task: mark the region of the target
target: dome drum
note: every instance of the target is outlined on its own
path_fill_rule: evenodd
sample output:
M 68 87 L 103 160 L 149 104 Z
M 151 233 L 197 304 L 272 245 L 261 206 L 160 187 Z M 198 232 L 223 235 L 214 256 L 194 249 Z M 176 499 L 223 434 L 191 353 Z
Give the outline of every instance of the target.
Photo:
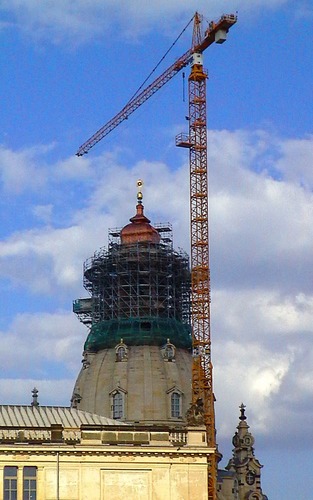
M 139 317 L 141 318 L 116 319 L 101 321 L 93 325 L 84 346 L 85 351 L 97 352 L 102 349 L 114 347 L 122 337 L 127 345 L 155 345 L 160 347 L 166 343 L 168 338 L 175 339 L 175 346 L 187 349 L 191 349 L 191 333 L 189 325 L 180 322 L 173 318 L 147 317 Z

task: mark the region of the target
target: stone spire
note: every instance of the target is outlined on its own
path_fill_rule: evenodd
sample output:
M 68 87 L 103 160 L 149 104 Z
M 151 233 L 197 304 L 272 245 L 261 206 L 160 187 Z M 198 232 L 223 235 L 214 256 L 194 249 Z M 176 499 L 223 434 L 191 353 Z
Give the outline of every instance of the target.
M 234 447 L 233 452 L 233 456 L 227 465 L 226 469 L 235 473 L 238 483 L 239 500 L 253 499 L 254 500 L 267 500 L 267 496 L 262 493 L 261 482 L 261 468 L 263 467 L 255 456 L 253 446 L 255 441 L 253 436 L 249 431 L 249 426 L 246 421 L 247 419 L 245 412 L 245 406 L 242 402 L 240 409 L 239 423 L 232 441 Z

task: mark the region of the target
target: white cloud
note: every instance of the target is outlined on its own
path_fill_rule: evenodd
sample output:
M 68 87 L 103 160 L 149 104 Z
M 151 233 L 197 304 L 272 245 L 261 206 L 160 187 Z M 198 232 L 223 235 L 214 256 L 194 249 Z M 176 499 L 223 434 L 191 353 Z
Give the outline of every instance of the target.
M 56 166 L 50 165 L 48 173 L 41 159 L 42 151 L 29 157 L 27 152 L 12 153 L 10 165 L 18 180 L 23 174 L 35 167 L 37 176 L 47 187 L 42 203 L 33 206 L 30 211 L 50 225 L 43 228 L 29 228 L 10 235 L 0 243 L 0 269 L 3 274 L 26 284 L 35 290 L 53 290 L 55 286 L 76 286 L 81 279 L 81 263 L 95 248 L 105 245 L 107 227 L 122 226 L 135 211 L 136 179 L 143 176 L 145 182 L 144 199 L 147 215 L 154 221 L 173 221 L 175 230 L 175 245 L 189 249 L 189 235 L 188 168 L 186 164 L 172 171 L 163 163 L 140 161 L 129 167 L 118 162 L 118 155 L 105 155 L 89 160 L 73 159 L 79 163 L 72 166 L 72 159 L 57 162 Z M 244 132 L 210 131 L 210 203 L 212 280 L 215 287 L 268 287 L 294 294 L 310 290 L 312 270 L 311 261 L 313 234 L 311 219 L 312 193 L 296 180 L 292 181 L 281 165 L 289 164 L 289 152 L 296 140 L 273 139 L 264 130 L 253 133 Z M 74 170 L 84 186 L 76 197 L 72 185 L 70 195 L 77 205 L 69 205 L 69 183 Z M 296 148 L 303 146 L 303 155 L 307 158 L 308 142 L 299 140 Z M 269 158 L 271 157 L 272 171 L 280 173 L 279 181 L 268 172 Z M 26 179 L 23 188 L 32 182 L 32 175 L 25 175 Z M 63 227 L 55 228 L 53 222 L 60 219 Z M 20 168 L 20 155 L 25 159 Z M 124 177 L 128 182 L 120 182 Z M 223 157 L 219 154 L 223 148 Z
M 12 152 L 11 167 L 18 178 L 33 167 L 47 188 L 41 200 L 46 203 L 33 204 L 30 212 L 50 225 L 46 227 L 31 227 L 31 220 L 28 228 L 10 235 L 0 243 L 0 268 L 4 274 L 26 282 L 35 289 L 52 290 L 56 283 L 62 286 L 75 285 L 80 279 L 81 263 L 95 248 L 105 245 L 107 227 L 121 226 L 134 214 L 136 200 L 136 178 L 144 177 L 144 202 L 147 216 L 154 221 L 173 221 L 175 230 L 175 245 L 189 248 L 189 205 L 187 164 L 172 170 L 164 163 L 140 161 L 130 167 L 118 161 L 118 154 L 100 156 L 74 165 L 67 159 L 49 167 L 49 174 L 41 159 L 42 154 L 29 156 L 23 151 L 16 155 Z M 210 207 L 212 270 L 213 285 L 218 288 L 226 286 L 244 288 L 254 286 L 279 290 L 283 287 L 284 293 L 298 294 L 311 288 L 311 261 L 313 234 L 311 219 L 312 193 L 296 180 L 292 181 L 281 166 L 289 163 L 289 152 L 295 141 L 277 139 L 273 147 L 273 139 L 263 131 L 252 133 L 244 132 L 210 131 Z M 78 172 L 78 177 L 83 185 L 76 196 L 71 176 L 73 170 Z M 274 148 L 280 154 L 271 159 L 274 173 L 279 172 L 279 181 L 268 170 L 268 160 Z M 303 145 L 303 155 L 307 158 L 307 142 L 298 140 L 297 149 Z M 33 279 L 28 274 L 34 265 L 45 272 L 33 273 Z M 25 159 L 20 169 L 20 154 Z M 27 177 L 24 187 L 33 181 Z M 75 204 L 69 206 L 69 200 L 75 200 Z M 58 223 L 61 227 L 53 227 L 54 221 Z M 20 272 L 23 261 L 24 273 Z M 30 261 L 32 266 L 24 265 Z M 223 148 L 223 157 L 219 154 Z
M 291 139 L 288 141 L 284 141 L 280 143 L 281 157 L 277 163 L 276 168 L 283 173 L 284 177 L 292 182 L 299 184 L 309 189 L 313 189 L 313 171 L 312 167 L 313 151 L 313 135 L 309 135 L 304 138 Z
M 88 179 L 93 179 L 94 175 L 93 169 L 91 163 L 87 157 L 79 158 L 76 156 L 71 156 L 71 157 L 58 161 L 55 167 L 53 175 L 57 180 L 72 180 L 79 181 L 84 180 L 84 182 L 88 182 Z
M 229 408 L 237 408 L 242 401 L 247 405 L 250 425 L 255 433 L 283 446 L 289 445 L 285 441 L 286 430 L 293 432 L 301 439 L 302 432 L 298 428 L 299 419 L 303 420 L 303 425 L 307 434 L 313 437 L 307 414 L 312 413 L 313 346 L 312 342 L 313 296 L 298 295 L 286 297 L 269 289 L 255 290 L 251 288 L 244 291 L 225 290 L 213 291 L 212 308 L 212 341 L 215 391 L 217 398 L 218 431 L 220 439 L 231 438 L 236 424 L 233 413 L 229 413 Z
M 37 382 L 51 378 L 57 380 L 67 375 L 74 376 L 79 367 L 81 355 L 86 329 L 70 311 L 69 312 L 41 313 L 29 314 L 31 313 L 18 314 L 5 332 L 0 332 L 0 336 L 2 356 L 2 374 L 6 373 L 8 377 L 23 378 L 36 378 Z
M 182 27 L 181 20 L 189 19 L 197 9 L 212 20 L 224 12 L 239 10 L 243 15 L 247 12 L 255 14 L 256 9 L 265 8 L 274 9 L 288 3 L 289 0 L 237 0 L 211 1 L 209 8 L 205 0 L 190 0 L 187 4 L 177 0 L 162 0 L 157 3 L 139 0 L 128 2 L 121 0 L 92 0 L 88 2 L 78 0 L 74 3 L 69 0 L 46 0 L 43 4 L 33 0 L 3 0 L 0 7 L 3 11 L 12 15 L 20 29 L 37 38 L 42 38 L 58 43 L 70 38 L 77 43 L 108 33 L 112 36 L 134 38 L 145 33 L 157 25 L 167 31 L 173 32 L 173 27 Z
M 283 139 L 263 131 L 210 131 L 210 211 L 211 233 L 213 362 L 219 427 L 219 434 L 223 439 L 237 424 L 228 417 L 230 407 L 235 409 L 243 401 L 248 407 L 249 422 L 256 432 L 266 434 L 269 429 L 275 429 L 275 439 L 283 439 L 283 431 L 274 422 L 283 421 L 298 433 L 311 432 L 307 413 L 311 410 L 313 351 L 312 347 L 313 323 L 312 229 L 311 216 L 313 199 L 308 184 L 301 182 L 301 175 L 305 176 L 310 139 Z M 4 356 L 3 379 L 0 383 L 0 395 L 6 386 L 5 377 L 10 380 L 18 367 L 17 378 L 24 376 L 38 386 L 40 381 L 55 378 L 54 371 L 58 370 L 62 379 L 69 379 L 68 373 L 77 373 L 80 368 L 80 355 L 87 332 L 70 311 L 71 300 L 81 293 L 82 262 L 101 246 L 106 245 L 107 227 L 123 226 L 135 212 L 137 178 L 144 178 L 144 202 L 146 215 L 155 222 L 174 222 L 175 247 L 189 248 L 189 216 L 188 165 L 184 164 L 172 170 L 164 163 L 141 160 L 129 166 L 122 162 L 123 152 L 117 151 L 112 154 L 89 158 L 80 168 L 80 177 L 79 194 L 79 201 L 68 210 L 68 180 L 73 184 L 71 160 L 66 159 L 48 167 L 53 174 L 48 177 L 39 154 L 39 168 L 34 157 L 30 160 L 43 174 L 47 192 L 34 213 L 49 221 L 49 227 L 32 227 L 31 220 L 28 228 L 8 235 L 0 244 L 0 277 L 13 281 L 13 288 L 32 291 L 34 300 L 45 292 L 54 295 L 64 294 L 69 305 L 68 313 L 19 314 L 1 333 L 1 343 Z M 290 167 L 295 149 L 297 158 L 304 158 L 297 174 L 293 175 Z M 66 215 L 60 228 L 54 221 L 63 207 Z M 297 430 L 296 422 L 301 414 L 305 416 L 305 429 Z M 12 392 L 20 397 L 21 393 L 18 385 L 13 385 Z M 289 407 L 293 397 L 297 403 L 297 409 Z M 23 386 L 23 391 L 30 391 L 32 387 Z M 58 206 L 53 200 L 58 192 Z
M 251 339 L 249 342 L 240 342 L 232 340 L 215 343 L 214 369 L 215 381 L 215 391 L 218 401 L 217 405 L 218 413 L 223 413 L 223 418 L 219 418 L 219 431 L 221 438 L 232 435 L 234 427 L 232 423 L 234 417 L 232 413 L 227 412 L 227 408 L 236 408 L 243 401 L 250 410 L 251 417 L 250 422 L 256 432 L 268 433 L 271 426 L 270 409 L 273 401 L 279 392 L 282 383 L 290 367 L 293 357 L 291 353 L 274 353 L 270 350 L 260 346 L 258 342 Z
M 212 312 L 214 328 L 217 332 L 217 342 L 221 339 L 236 339 L 237 342 L 256 341 L 261 345 L 268 345 L 269 341 L 274 338 L 275 342 L 270 346 L 273 351 L 280 350 L 288 349 L 288 337 L 294 343 L 297 334 L 304 334 L 313 335 L 312 323 L 313 313 L 313 292 L 310 296 L 305 294 L 287 295 L 275 291 L 270 287 L 261 289 L 256 287 L 243 290 L 225 289 L 213 290 L 213 301 L 214 307 Z M 283 337 L 285 342 L 284 347 L 279 346 Z M 225 316 L 225 306 L 228 310 Z
M 0 185 L 6 193 L 19 194 L 27 190 L 36 190 L 43 187 L 46 181 L 46 176 L 43 167 L 43 161 L 40 166 L 40 158 L 46 154 L 53 146 L 38 146 L 18 151 L 13 151 L 0 146 Z
M 53 205 L 51 204 L 47 204 L 45 205 L 37 205 L 32 208 L 32 211 L 35 216 L 40 220 L 42 220 L 45 224 L 49 224 L 51 222 L 53 213 Z
M 16 285 L 30 288 L 34 293 L 57 293 L 58 288 L 64 288 L 69 290 L 77 288 L 82 279 L 81 273 L 82 263 L 92 251 L 93 234 L 91 230 L 96 228 L 97 219 L 91 227 L 73 226 L 62 229 L 47 228 L 16 233 L 5 241 L 0 242 L 0 274 L 12 280 Z
M 305 188 L 297 179 L 293 183 L 281 166 L 288 163 L 289 150 L 294 141 L 271 137 L 262 131 L 252 133 L 244 132 L 212 131 L 209 136 L 210 140 L 210 162 L 212 166 L 210 174 L 211 192 L 211 243 L 212 262 L 216 263 L 212 279 L 220 286 L 234 286 L 239 287 L 252 286 L 251 278 L 255 285 L 277 288 L 285 287 L 285 291 L 292 290 L 310 289 L 312 281 L 311 262 L 313 234 L 311 219 L 313 196 L 311 190 Z M 301 142 L 306 156 L 307 142 Z M 223 149 L 223 158 L 219 153 Z

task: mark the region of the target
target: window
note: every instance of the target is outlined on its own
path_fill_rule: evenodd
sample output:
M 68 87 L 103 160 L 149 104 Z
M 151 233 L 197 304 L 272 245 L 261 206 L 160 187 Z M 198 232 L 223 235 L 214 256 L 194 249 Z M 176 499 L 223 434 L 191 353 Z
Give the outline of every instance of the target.
M 37 486 L 36 482 L 37 478 L 37 468 L 32 466 L 27 466 L 23 468 L 23 500 L 36 500 L 36 490 Z M 17 500 L 17 476 L 18 468 L 14 466 L 4 466 L 4 491 L 3 500 Z
M 118 385 L 114 390 L 109 393 L 111 404 L 111 418 L 118 420 L 125 418 L 126 418 L 127 406 L 127 392 L 123 388 Z
M 113 413 L 113 419 L 121 419 L 123 416 L 123 396 L 120 392 L 116 392 L 113 396 L 113 403 L 112 407 Z
M 173 392 L 171 396 L 171 416 L 174 417 L 180 417 L 181 415 L 181 395 L 178 393 L 177 392 Z
M 183 408 L 182 410 L 183 402 L 183 394 L 181 390 L 175 385 L 166 391 L 168 395 L 168 412 L 169 418 L 181 419 L 182 418 Z
M 116 359 L 117 362 L 126 361 L 127 361 L 128 351 L 127 345 L 123 343 L 123 339 L 121 339 L 120 343 L 115 347 Z
M 116 354 L 116 360 L 119 361 L 123 361 L 124 358 L 126 358 L 126 351 L 125 347 L 121 346 L 117 349 Z
M 148 331 L 152 330 L 151 329 L 151 322 L 142 322 L 141 325 L 141 330 Z
M 165 361 L 169 361 L 170 362 L 175 361 L 175 347 L 174 345 L 170 343 L 169 339 L 167 339 L 167 343 L 163 346 L 161 350 L 163 358 Z
M 37 471 L 36 467 L 26 466 L 23 470 L 23 500 L 36 500 L 36 481 Z
M 252 471 L 248 471 L 248 473 L 246 475 L 246 481 L 248 485 L 253 485 L 255 481 L 255 475 Z
M 164 351 L 164 358 L 168 360 L 168 361 L 172 361 L 175 357 L 175 351 L 174 346 L 167 344 Z
M 4 497 L 3 495 L 4 500 L 17 500 L 17 472 L 18 468 L 14 466 L 5 466 L 4 469 Z

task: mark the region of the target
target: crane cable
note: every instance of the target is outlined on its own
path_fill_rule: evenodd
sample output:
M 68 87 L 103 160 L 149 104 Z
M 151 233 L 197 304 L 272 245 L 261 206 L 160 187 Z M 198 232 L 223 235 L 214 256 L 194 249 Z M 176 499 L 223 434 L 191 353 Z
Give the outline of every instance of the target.
M 176 44 L 183 34 L 187 29 L 192 22 L 195 16 L 193 16 L 182 31 L 180 33 L 177 37 L 163 56 L 156 65 L 151 71 L 137 90 L 129 100 L 128 102 L 132 101 L 137 95 L 149 79 L 157 69 L 165 58 Z

